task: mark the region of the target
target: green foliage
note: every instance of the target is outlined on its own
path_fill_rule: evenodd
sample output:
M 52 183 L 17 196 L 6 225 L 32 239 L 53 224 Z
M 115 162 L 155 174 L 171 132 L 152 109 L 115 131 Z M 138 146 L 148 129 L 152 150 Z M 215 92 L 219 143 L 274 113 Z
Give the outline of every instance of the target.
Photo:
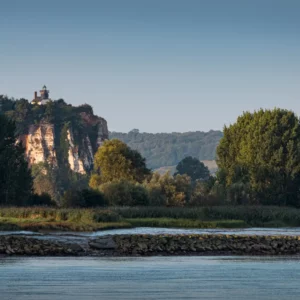
M 210 174 L 208 168 L 201 162 L 196 158 L 194 158 L 190 156 L 188 156 L 179 162 L 176 168 L 176 171 L 175 175 L 179 174 L 181 175 L 185 174 L 189 176 L 190 177 L 192 181 L 201 180 L 206 180 L 208 179 Z
M 5 115 L 16 124 L 16 135 L 24 138 L 23 134 L 28 134 L 28 130 L 31 125 L 38 125 L 50 123 L 54 125 L 55 135 L 55 142 L 54 140 L 57 163 L 57 168 L 49 162 L 38 166 L 33 166 L 34 180 L 34 187 L 35 193 L 39 194 L 46 192 L 50 194 L 51 198 L 59 204 L 62 196 L 66 190 L 73 189 L 75 185 L 77 189 L 88 187 L 88 177 L 71 171 L 68 159 L 69 144 L 68 137 L 68 129 L 72 132 L 74 145 L 78 150 L 79 158 L 83 159 L 85 153 L 81 150 L 87 148 L 87 136 L 92 144 L 93 152 L 96 152 L 98 132 L 99 130 L 98 117 L 94 117 L 92 107 L 86 104 L 78 107 L 74 107 L 68 104 L 62 99 L 55 101 L 51 101 L 44 105 L 34 105 L 24 99 L 16 100 L 0 95 L 0 113 Z M 88 175 L 91 170 L 87 170 Z
M 52 200 L 51 196 L 47 193 L 44 193 L 44 192 L 39 195 L 40 194 L 33 194 L 30 201 L 30 206 L 56 206 L 56 203 Z
M 186 175 L 177 175 L 174 177 L 167 173 L 163 175 L 157 174 L 159 173 L 154 173 L 148 180 L 144 182 L 144 186 L 148 189 L 150 205 L 155 205 L 178 206 L 184 206 L 189 200 L 191 192 L 191 182 L 190 178 Z
M 85 205 L 85 204 L 83 200 L 80 196 L 79 192 L 75 189 L 72 189 L 65 191 L 64 195 L 62 199 L 61 206 L 66 208 L 79 207 L 84 207 Z
M 215 178 L 211 177 L 206 181 L 196 181 L 192 192 L 191 199 L 189 203 L 189 205 L 194 206 L 210 206 L 221 205 L 225 203 L 226 193 L 224 186 L 215 181 Z
M 279 205 L 300 205 L 300 196 L 299 192 L 300 178 L 300 128 L 299 119 L 293 112 L 281 109 L 267 110 L 260 110 L 253 113 L 248 112 L 239 117 L 236 123 L 228 127 L 224 127 L 224 136 L 217 150 L 218 160 L 218 165 L 221 170 L 222 176 L 218 176 L 228 188 L 234 184 L 242 183 L 247 186 L 245 194 L 242 197 L 251 203 L 255 203 Z M 242 202 L 241 195 L 237 197 L 233 197 L 233 201 Z M 240 186 L 235 186 L 236 193 Z
M 24 149 L 21 144 L 16 142 L 15 134 L 16 128 L 14 122 L 9 120 L 4 116 L 0 114 L 0 204 L 9 205 L 27 205 L 30 201 L 32 193 L 32 179 L 31 174 L 24 156 Z
M 65 192 L 61 203 L 62 207 L 70 208 L 73 207 L 89 207 L 106 206 L 107 203 L 106 200 L 101 192 L 93 190 L 85 189 L 81 190 L 71 189 Z
M 47 193 L 51 198 L 51 199 L 57 203 L 59 203 L 60 195 L 57 185 L 58 178 L 58 173 L 56 169 L 55 169 L 47 163 L 40 163 L 32 165 L 31 170 L 33 178 L 33 184 L 34 192 L 38 195 L 42 195 L 43 193 Z
M 142 133 L 135 129 L 128 133 L 110 132 L 110 139 L 118 139 L 126 143 L 130 147 L 140 152 L 142 156 L 146 158 L 148 168 L 155 169 L 165 166 L 172 166 L 176 165 L 187 156 L 191 156 L 201 160 L 214 160 L 217 146 L 223 135 L 221 131 L 210 131 L 206 133 L 198 131 L 197 132 L 175 133 L 159 133 L 155 134 L 149 133 Z
M 145 159 L 136 151 L 131 149 L 124 143 L 118 140 L 106 140 L 103 144 L 98 150 L 94 158 L 94 170 L 95 174 L 92 175 L 91 182 L 91 188 L 97 188 L 95 183 L 98 179 L 102 183 L 110 182 L 116 180 L 129 180 L 138 182 L 142 182 L 145 178 L 151 172 L 146 168 Z
M 109 205 L 116 206 L 132 206 L 147 205 L 149 204 L 149 200 L 147 191 L 144 186 L 138 183 L 134 183 L 130 181 L 122 180 L 118 181 L 108 182 L 101 185 L 100 189 L 103 194 Z
M 91 207 L 106 206 L 107 204 L 107 202 L 104 196 L 101 192 L 94 190 L 86 189 L 84 189 L 79 192 L 79 196 L 82 200 L 84 202 L 84 206 L 87 207 Z

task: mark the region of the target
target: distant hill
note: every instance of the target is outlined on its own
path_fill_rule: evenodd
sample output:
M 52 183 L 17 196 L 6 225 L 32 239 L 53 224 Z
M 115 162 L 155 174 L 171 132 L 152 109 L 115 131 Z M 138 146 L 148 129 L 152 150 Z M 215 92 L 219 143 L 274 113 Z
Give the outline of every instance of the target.
M 108 133 L 110 139 L 116 138 L 121 140 L 127 144 L 132 148 L 138 150 L 147 160 L 148 167 L 152 169 L 158 169 L 163 167 L 176 166 L 185 156 L 192 156 L 197 158 L 202 161 L 215 161 L 216 149 L 219 142 L 223 135 L 222 131 L 218 131 L 200 132 L 202 131 L 179 133 L 175 132 L 171 133 L 142 133 L 135 129 L 127 133 L 113 132 Z M 210 169 L 214 169 L 215 162 L 210 163 L 213 165 Z

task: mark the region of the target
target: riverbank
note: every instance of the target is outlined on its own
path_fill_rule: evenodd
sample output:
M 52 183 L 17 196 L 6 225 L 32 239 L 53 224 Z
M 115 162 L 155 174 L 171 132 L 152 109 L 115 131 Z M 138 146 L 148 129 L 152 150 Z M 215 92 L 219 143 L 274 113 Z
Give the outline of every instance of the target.
M 295 208 L 279 207 L 247 206 L 237 206 L 233 207 L 225 206 L 221 207 L 186 207 L 182 208 L 178 207 L 169 208 L 165 207 L 118 207 L 87 209 L 67 209 L 44 207 L 30 207 L 24 208 L 10 207 L 0 208 L 0 230 L 17 231 L 23 230 L 36 231 L 70 231 L 83 232 L 110 229 L 115 229 L 139 227 L 192 228 L 236 228 L 259 227 L 300 227 L 300 210 Z
M 92 238 L 81 239 L 76 242 L 68 243 L 55 240 L 40 239 L 31 237 L 10 235 L 6 236 L 0 236 L 0 254 L 5 255 L 48 256 L 152 256 L 163 255 L 167 256 L 178 255 L 291 255 L 300 254 L 300 236 L 258 236 L 236 235 L 199 234 L 189 235 L 168 235 L 114 235 Z

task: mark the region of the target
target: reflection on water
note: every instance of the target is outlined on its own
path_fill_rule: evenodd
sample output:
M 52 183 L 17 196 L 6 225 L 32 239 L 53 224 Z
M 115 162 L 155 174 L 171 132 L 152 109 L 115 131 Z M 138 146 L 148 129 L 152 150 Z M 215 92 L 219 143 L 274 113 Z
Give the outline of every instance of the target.
M 25 300 L 49 300 L 116 299 L 237 299 L 241 300 L 266 299 L 300 299 L 300 257 L 231 257 L 165 257 L 89 258 L 0 258 L 0 299 Z

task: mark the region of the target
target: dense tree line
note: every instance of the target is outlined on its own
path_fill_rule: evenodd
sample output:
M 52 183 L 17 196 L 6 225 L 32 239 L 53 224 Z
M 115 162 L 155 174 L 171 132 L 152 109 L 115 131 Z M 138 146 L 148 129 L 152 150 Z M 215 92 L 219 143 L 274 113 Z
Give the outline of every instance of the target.
M 246 202 L 256 204 L 291 205 L 300 206 L 300 123 L 299 119 L 293 112 L 281 109 L 267 110 L 262 109 L 253 113 L 247 112 L 240 116 L 235 124 L 224 128 L 224 136 L 217 150 L 219 171 L 218 178 L 219 180 L 231 194 L 231 198 L 240 203 Z
M 90 177 L 70 172 L 63 144 L 67 123 L 57 121 L 58 119 L 76 122 L 76 117 L 72 118 L 72 109 L 61 100 L 42 107 L 29 106 L 26 100 L 16 101 L 2 97 L 0 119 L 0 205 L 52 205 L 54 199 L 56 205 L 65 206 L 89 207 L 110 205 L 121 206 L 151 205 L 156 206 L 190 206 L 194 205 L 207 206 L 225 204 L 234 205 L 251 204 L 300 206 L 300 120 L 293 112 L 281 109 L 267 110 L 260 110 L 253 113 L 246 112 L 233 124 L 224 128 L 224 135 L 221 139 L 217 148 L 217 161 L 219 169 L 215 177 L 210 176 L 208 169 L 194 156 L 185 156 L 177 165 L 174 176 L 168 173 L 161 175 L 148 169 L 145 158 L 136 149 L 117 139 L 108 140 L 97 150 L 94 160 L 94 169 Z M 53 118 L 61 127 L 58 144 L 62 147 L 58 153 L 59 170 L 44 164 L 34 165 L 30 171 L 24 156 L 24 149 L 16 137 L 26 128 L 26 122 L 41 109 L 49 118 Z M 128 134 L 142 138 L 143 134 L 134 131 Z M 81 106 L 80 110 L 92 109 L 88 106 Z M 81 124 L 77 124 L 79 133 Z M 59 108 L 66 111 L 62 113 Z
M 199 160 L 215 160 L 216 156 L 216 149 L 219 142 L 223 135 L 221 131 L 210 131 L 205 133 L 200 131 L 180 133 L 142 133 L 136 129 L 126 133 L 110 132 L 110 138 L 112 139 L 116 138 L 126 143 L 131 148 L 140 152 L 142 156 L 146 158 L 147 166 L 152 169 L 156 169 L 165 166 L 176 166 L 184 157 L 191 156 L 196 158 Z

